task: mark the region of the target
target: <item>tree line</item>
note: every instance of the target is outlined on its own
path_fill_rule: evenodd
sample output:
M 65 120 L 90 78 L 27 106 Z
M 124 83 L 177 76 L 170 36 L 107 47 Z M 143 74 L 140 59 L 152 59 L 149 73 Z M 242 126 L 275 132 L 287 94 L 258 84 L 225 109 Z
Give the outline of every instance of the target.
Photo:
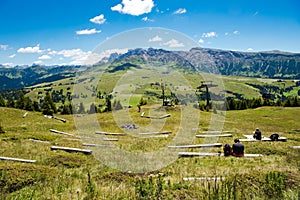
M 27 96 L 25 96 L 23 92 L 20 92 L 18 97 L 16 100 L 10 99 L 5 100 L 0 93 L 0 107 L 7 107 L 21 109 L 30 111 L 34 111 L 41 112 L 45 115 L 52 115 L 57 113 L 64 114 L 83 114 L 87 113 L 89 114 L 96 113 L 109 112 L 113 110 L 119 110 L 123 108 L 119 100 L 111 100 L 113 99 L 112 95 L 102 95 L 97 98 L 105 98 L 105 102 L 102 106 L 101 104 L 97 105 L 94 103 L 90 103 L 90 107 L 87 111 L 82 102 L 78 105 L 73 105 L 71 101 L 64 101 L 64 103 L 58 107 L 53 100 L 53 96 L 47 91 L 45 97 L 38 102 L 37 101 L 33 101 Z M 220 103 L 213 103 L 210 100 L 210 103 L 207 107 L 204 102 L 197 103 L 194 107 L 199 109 L 203 111 L 209 111 L 210 109 L 217 110 L 239 110 L 252 109 L 264 106 L 272 106 L 295 107 L 300 107 L 300 99 L 296 96 L 292 97 L 288 97 L 283 100 L 280 99 L 274 100 L 263 98 L 241 99 L 231 98 L 227 98 L 226 102 Z M 141 98 L 140 102 L 140 106 L 147 104 L 145 99 Z
M 52 115 L 57 113 L 64 114 L 81 114 L 90 113 L 88 114 L 94 113 L 109 112 L 113 110 L 119 110 L 123 108 L 119 100 L 114 100 L 112 103 L 112 96 L 102 97 L 105 98 L 105 104 L 96 106 L 96 104 L 92 103 L 89 110 L 86 110 L 82 102 L 78 105 L 73 105 L 71 101 L 65 101 L 58 108 L 53 100 L 53 95 L 47 92 L 44 98 L 39 101 L 32 101 L 29 97 L 25 97 L 24 93 L 20 92 L 16 100 L 10 99 L 5 100 L 0 93 L 0 107 L 7 107 L 20 109 L 30 111 L 34 111 L 41 112 L 45 115 Z M 55 94 L 54 98 L 57 97 Z
M 211 103 L 207 106 L 204 102 L 201 102 L 193 107 L 198 108 L 203 111 L 209 111 L 210 109 L 217 110 L 239 110 L 252 109 L 265 106 L 276 106 L 281 107 L 279 106 L 286 107 L 300 107 L 300 99 L 296 96 L 292 97 L 288 97 L 284 99 L 286 100 L 276 99 L 278 100 L 272 100 L 261 98 L 244 99 L 228 98 L 225 102 L 221 103 L 215 103 L 209 102 Z

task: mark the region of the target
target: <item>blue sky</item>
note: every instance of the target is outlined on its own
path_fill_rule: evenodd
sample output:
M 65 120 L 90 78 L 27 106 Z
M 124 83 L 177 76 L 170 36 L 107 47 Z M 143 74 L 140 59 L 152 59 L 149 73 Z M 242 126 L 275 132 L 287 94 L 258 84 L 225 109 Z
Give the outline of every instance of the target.
M 83 59 L 91 54 L 97 45 L 102 43 L 113 36 L 132 29 L 148 27 L 159 27 L 176 31 L 185 35 L 202 47 L 244 51 L 260 51 L 277 50 L 293 52 L 300 52 L 300 0 L 253 0 L 249 1 L 243 0 L 126 0 L 0 0 L 0 63 L 9 66 L 26 64 L 30 65 L 34 63 L 47 65 L 58 64 L 81 64 Z M 172 44 L 180 41 L 170 39 L 164 44 L 170 44 L 170 49 L 178 50 L 178 46 Z M 121 53 L 125 49 L 119 49 Z

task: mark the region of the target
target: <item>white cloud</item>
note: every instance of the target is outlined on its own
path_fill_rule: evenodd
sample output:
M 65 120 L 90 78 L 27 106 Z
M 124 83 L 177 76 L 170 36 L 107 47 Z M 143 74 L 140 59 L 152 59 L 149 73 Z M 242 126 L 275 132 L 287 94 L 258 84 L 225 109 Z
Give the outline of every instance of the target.
M 99 14 L 101 15 L 95 16 L 95 17 L 90 19 L 90 21 L 96 24 L 103 24 L 106 20 L 103 14 Z
M 183 14 L 187 12 L 188 11 L 184 8 L 180 8 L 173 13 L 175 14 Z
M 58 58 L 60 59 L 58 60 L 63 60 L 65 61 L 67 60 L 71 61 L 67 64 L 74 65 L 87 65 L 94 64 L 98 62 L 102 59 L 106 57 L 109 57 L 112 53 L 116 53 L 123 54 L 129 51 L 127 50 L 129 49 L 112 49 L 106 50 L 100 53 L 97 53 L 89 51 L 84 51 L 78 48 L 76 49 L 66 49 L 58 51 L 53 50 L 47 53 L 50 55 L 56 56 L 54 55 L 62 56 Z M 40 59 L 42 56 L 39 58 Z
M 102 30 L 97 30 L 94 28 L 92 29 L 87 29 L 76 31 L 76 34 L 79 35 L 89 35 L 97 33 L 100 33 L 101 31 Z
M 53 58 L 48 55 L 43 55 L 41 56 L 37 59 L 44 60 L 50 59 Z
M 253 51 L 253 48 L 250 47 L 246 50 L 250 51 Z
M 111 8 L 112 11 L 117 11 L 121 13 L 123 12 L 123 10 L 122 12 L 123 8 L 122 4 L 118 4 L 112 7 Z
M 156 36 L 154 37 L 149 39 L 148 42 L 158 42 L 162 41 L 162 38 L 158 36 Z
M 57 51 L 52 51 L 53 56 L 54 54 L 59 55 L 63 55 L 63 56 L 68 58 L 81 55 L 84 53 L 81 49 L 73 49 L 69 50 L 65 50 Z
M 44 52 L 40 49 L 40 44 L 35 45 L 37 46 L 31 47 L 20 48 L 16 51 L 19 53 L 40 53 Z
M 163 44 L 167 46 L 169 47 L 172 48 L 184 47 L 184 44 L 179 42 L 178 40 L 172 39 L 167 42 Z
M 217 33 L 215 32 L 206 32 L 208 33 L 203 33 L 202 36 L 204 38 L 212 38 L 217 37 Z
M 146 16 L 147 17 L 143 17 L 142 20 L 143 21 L 145 21 L 148 22 L 146 21 L 150 22 L 154 22 L 154 20 L 150 19 Z
M 90 51 L 86 52 L 81 50 L 82 49 L 77 48 L 77 49 L 68 49 L 57 51 L 52 50 L 54 51 L 49 52 L 50 55 L 61 55 L 65 58 L 67 58 L 71 60 L 70 64 L 78 65 L 83 64 L 87 64 L 88 62 L 86 61 L 91 53 Z M 62 56 L 61 58 L 60 56 L 59 60 L 63 60 Z
M 235 30 L 233 33 L 233 34 L 238 35 L 239 33 L 239 31 Z
M 0 49 L 5 50 L 9 49 L 8 48 L 8 45 L 5 45 L 1 44 L 0 47 Z
M 201 37 L 198 42 L 202 44 L 204 43 L 204 41 Z
M 15 54 L 13 54 L 9 56 L 9 58 L 13 58 L 17 55 Z
M 117 11 L 124 14 L 128 14 L 130 15 L 137 16 L 151 12 L 153 7 L 154 7 L 154 3 L 153 0 L 122 0 L 122 3 L 116 5 L 112 7 L 111 8 L 112 11 Z
M 230 34 L 227 32 L 225 32 L 225 36 L 228 36 Z

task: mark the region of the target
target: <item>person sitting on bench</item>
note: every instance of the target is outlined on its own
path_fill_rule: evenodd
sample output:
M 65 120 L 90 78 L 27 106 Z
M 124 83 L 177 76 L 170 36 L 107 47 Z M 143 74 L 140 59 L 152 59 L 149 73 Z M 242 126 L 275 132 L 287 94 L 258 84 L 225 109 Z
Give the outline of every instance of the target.
M 230 156 L 232 154 L 232 150 L 230 145 L 229 144 L 225 144 L 223 148 L 224 154 L 224 156 Z
M 232 156 L 241 157 L 245 156 L 244 155 L 244 145 L 240 143 L 239 139 L 237 138 L 235 139 L 234 140 L 234 144 L 232 146 Z
M 261 132 L 258 127 L 257 129 L 256 127 L 256 130 L 254 132 L 253 138 L 257 140 L 261 140 L 262 138 Z

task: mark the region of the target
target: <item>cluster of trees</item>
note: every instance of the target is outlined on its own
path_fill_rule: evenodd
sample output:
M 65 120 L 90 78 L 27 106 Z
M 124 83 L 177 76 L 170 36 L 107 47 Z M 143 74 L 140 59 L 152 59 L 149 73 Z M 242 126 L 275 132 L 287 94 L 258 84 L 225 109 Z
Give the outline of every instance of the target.
M 105 105 L 100 105 L 96 106 L 93 102 L 90 106 L 90 109 L 87 111 L 86 112 L 83 108 L 82 110 L 84 111 L 83 113 L 93 114 L 94 113 L 98 113 L 109 112 L 113 110 L 119 110 L 123 109 L 123 107 L 120 102 L 120 100 L 114 100 L 112 104 L 111 101 L 111 99 L 107 97 L 105 99 L 106 102 Z
M 48 115 L 52 115 L 57 112 L 56 106 L 53 101 L 51 95 L 47 91 L 46 95 L 41 103 L 39 103 L 36 101 L 32 101 L 29 97 L 25 97 L 25 95 L 21 92 L 16 100 L 10 99 L 9 98 L 6 102 L 0 94 L 0 106 L 3 107 L 8 107 L 26 110 L 29 111 L 38 111 L 38 112 L 42 111 L 43 114 Z
M 22 109 L 30 111 L 40 111 L 39 103 L 36 101 L 32 101 L 29 97 L 25 97 L 23 93 L 21 92 L 16 100 L 8 99 L 6 102 L 0 94 L 0 107 L 8 107 Z
M 245 99 L 239 100 L 240 99 L 231 98 L 227 99 L 227 101 L 221 104 L 217 104 L 216 102 L 213 107 L 211 102 L 210 105 L 206 106 L 203 102 L 199 103 L 199 105 L 195 105 L 196 108 L 197 106 L 200 110 L 204 111 L 208 111 L 209 109 L 220 110 L 239 110 L 252 109 L 264 106 L 273 106 L 294 107 L 299 107 L 300 105 L 300 99 L 296 96 L 292 97 L 289 97 L 282 101 L 279 99 L 275 101 L 273 100 L 258 98 L 249 99 Z
M 260 98 L 246 99 L 242 100 L 230 99 L 226 102 L 226 109 L 229 110 L 238 110 L 251 109 L 260 107 L 265 106 L 274 106 L 293 107 L 299 107 L 300 105 L 300 101 L 298 97 L 296 96 L 294 97 L 289 97 L 282 101 L 280 99 L 274 100 L 264 99 Z
M 6 101 L 0 93 L 0 107 L 8 107 L 21 109 L 31 111 L 36 111 L 41 112 L 46 115 L 52 115 L 56 113 L 67 114 L 77 114 L 92 113 L 109 112 L 113 110 L 119 110 L 123 108 L 119 100 L 114 100 L 112 104 L 111 100 L 113 95 L 107 95 L 104 91 L 103 93 L 99 92 L 97 97 L 100 99 L 105 99 L 104 105 L 95 106 L 94 102 L 91 106 L 89 110 L 86 110 L 82 102 L 81 104 L 75 106 L 71 104 L 72 98 L 79 98 L 79 96 L 72 96 L 71 92 L 67 92 L 65 96 L 63 90 L 56 91 L 51 89 L 52 90 L 46 91 L 44 98 L 41 91 L 38 93 L 39 101 L 32 101 L 29 97 L 25 97 L 23 91 L 18 91 L 18 94 L 15 93 L 13 97 L 11 96 Z M 61 101 L 62 105 L 57 108 L 55 103 L 60 103 Z M 83 98 L 87 98 L 83 94 L 79 95 Z

